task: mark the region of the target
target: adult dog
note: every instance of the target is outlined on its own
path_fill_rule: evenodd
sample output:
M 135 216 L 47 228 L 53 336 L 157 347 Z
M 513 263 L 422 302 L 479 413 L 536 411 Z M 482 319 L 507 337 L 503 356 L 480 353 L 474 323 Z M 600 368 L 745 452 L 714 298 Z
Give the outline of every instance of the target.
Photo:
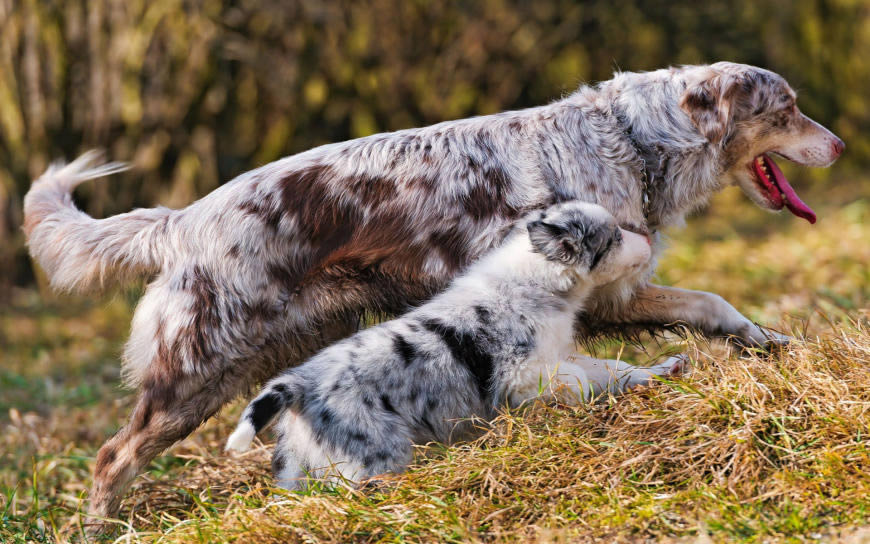
M 154 277 L 136 310 L 124 358 L 126 380 L 141 391 L 128 423 L 101 448 L 97 456 L 90 513 L 112 517 L 129 482 L 158 453 L 189 434 L 233 397 L 353 331 L 362 311 L 396 313 L 433 295 L 464 267 L 503 239 L 511 224 L 525 212 L 570 198 L 597 203 L 611 212 L 621 226 L 650 235 L 654 254 L 646 268 L 591 297 L 582 329 L 589 332 L 599 325 L 661 327 L 680 321 L 710 336 L 730 336 L 751 346 L 766 342 L 769 336 L 717 295 L 648 284 L 660 246 L 658 229 L 676 224 L 726 184 L 738 184 L 757 205 L 774 211 L 785 207 L 814 222 L 812 211 L 801 202 L 770 157 L 769 152 L 805 166 L 829 166 L 845 147 L 836 136 L 798 111 L 793 90 L 775 73 L 745 65 L 719 63 L 623 74 L 594 87 L 584 87 L 562 100 L 537 108 L 444 123 L 319 147 L 245 173 L 182 210 L 144 209 L 96 221 L 74 207 L 70 193 L 80 181 L 115 171 L 114 164 L 89 169 L 91 156 L 49 170 L 35 182 L 25 199 L 25 229 L 31 253 L 58 288 L 84 290 L 143 276 Z

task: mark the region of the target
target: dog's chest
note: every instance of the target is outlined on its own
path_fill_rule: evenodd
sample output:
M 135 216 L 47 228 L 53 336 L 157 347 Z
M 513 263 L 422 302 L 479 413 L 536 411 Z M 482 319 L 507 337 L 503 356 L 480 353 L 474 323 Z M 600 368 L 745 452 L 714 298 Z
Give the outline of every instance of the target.
M 547 362 L 561 359 L 572 353 L 575 347 L 573 332 L 574 326 L 574 312 L 561 311 L 552 313 L 541 320 L 535 328 L 535 346 L 529 357 L 530 360 Z

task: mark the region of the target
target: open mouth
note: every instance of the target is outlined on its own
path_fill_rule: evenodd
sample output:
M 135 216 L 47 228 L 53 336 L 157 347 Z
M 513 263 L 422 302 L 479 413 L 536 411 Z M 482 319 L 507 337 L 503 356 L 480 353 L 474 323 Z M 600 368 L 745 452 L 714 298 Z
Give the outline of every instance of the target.
M 753 161 L 753 169 L 757 177 L 756 183 L 769 202 L 772 208 L 778 210 L 787 207 L 791 213 L 806 220 L 812 224 L 816 222 L 816 215 L 811 208 L 800 199 L 772 158 L 766 154 L 762 154 Z

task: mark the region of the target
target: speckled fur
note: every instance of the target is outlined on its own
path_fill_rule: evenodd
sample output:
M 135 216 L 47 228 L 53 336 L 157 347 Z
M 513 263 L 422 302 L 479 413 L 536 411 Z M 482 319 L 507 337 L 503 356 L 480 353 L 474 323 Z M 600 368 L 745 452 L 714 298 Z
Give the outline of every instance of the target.
M 136 311 L 124 357 L 124 376 L 141 391 L 128 423 L 99 450 L 90 512 L 112 517 L 129 482 L 157 453 L 186 436 L 237 394 L 302 360 L 331 341 L 354 332 L 361 311 L 397 313 L 432 296 L 484 252 L 500 243 L 511 225 L 526 212 L 572 198 L 594 202 L 609 210 L 623 226 L 641 229 L 674 226 L 724 185 L 737 182 L 759 206 L 766 203 L 751 180 L 751 160 L 761 152 L 776 151 L 801 164 L 820 166 L 833 162 L 843 145 L 835 136 L 799 113 L 787 84 L 776 74 L 746 65 L 722 63 L 622 74 L 596 86 L 585 86 L 563 99 L 541 107 L 455 121 L 322 146 L 243 174 L 182 210 L 146 209 L 97 220 L 76 209 L 69 194 L 78 183 L 113 171 L 93 165 L 93 156 L 47 170 L 25 197 L 25 229 L 31 253 L 59 289 L 95 290 L 143 275 L 152 279 Z M 637 326 L 660 327 L 680 321 L 711 335 L 733 335 L 750 344 L 765 342 L 768 336 L 718 296 L 648 285 L 662 243 L 653 234 L 653 257 L 643 270 L 591 295 L 580 331 L 615 330 L 620 333 Z M 649 218 L 642 212 L 641 158 L 653 169 Z M 776 97 L 787 94 L 791 102 L 781 103 Z

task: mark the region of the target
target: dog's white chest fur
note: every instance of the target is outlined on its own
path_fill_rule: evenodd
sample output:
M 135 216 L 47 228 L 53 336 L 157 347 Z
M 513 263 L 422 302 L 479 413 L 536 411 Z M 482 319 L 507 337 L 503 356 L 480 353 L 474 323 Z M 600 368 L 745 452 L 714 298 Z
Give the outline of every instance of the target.
M 505 388 L 508 392 L 508 399 L 511 404 L 518 404 L 517 399 L 533 398 L 540 394 L 543 387 L 553 378 L 551 370 L 556 362 L 565 361 L 575 351 L 574 328 L 575 314 L 571 311 L 558 311 L 554 310 L 540 320 L 536 327 L 535 348 L 526 360 L 525 364 L 514 367 L 510 373 L 505 376 Z

